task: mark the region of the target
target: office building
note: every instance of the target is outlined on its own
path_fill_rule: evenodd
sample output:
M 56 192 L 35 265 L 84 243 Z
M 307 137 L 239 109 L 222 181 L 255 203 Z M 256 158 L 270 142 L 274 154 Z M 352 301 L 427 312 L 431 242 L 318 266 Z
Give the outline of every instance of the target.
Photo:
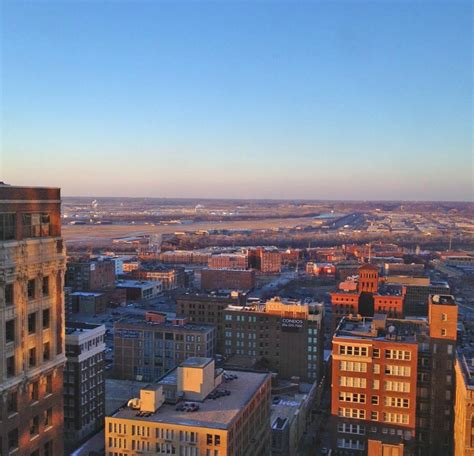
M 56 188 L 17 187 L 0 184 L 0 413 L 0 454 L 55 456 L 63 454 L 63 370 L 66 360 L 64 352 L 64 297 L 63 292 L 66 261 L 64 245 L 61 236 L 60 211 L 60 190 Z
M 312 382 L 319 381 L 322 373 L 323 347 L 323 333 L 322 329 L 324 309 L 323 304 L 311 303 L 302 303 L 298 301 L 275 298 L 263 303 L 259 302 L 242 306 L 230 305 L 223 312 L 225 324 L 225 353 L 229 365 L 267 369 L 278 373 L 281 378 L 289 379 L 297 376 L 301 381 Z
M 246 294 L 234 291 L 232 292 L 214 293 L 210 294 L 204 293 L 187 293 L 179 295 L 177 299 L 176 314 L 180 316 L 185 316 L 190 323 L 215 325 L 217 328 L 217 353 L 224 354 L 225 326 L 223 314 L 224 309 L 229 305 L 245 305 L 247 299 Z
M 185 273 L 184 268 L 176 267 L 172 268 L 161 265 L 154 265 L 146 266 L 146 263 L 142 263 L 140 269 L 135 270 L 130 273 L 130 277 L 138 280 L 157 281 L 161 282 L 163 290 L 173 290 L 184 286 L 184 277 Z
M 105 326 L 96 324 L 73 322 L 66 322 L 66 353 L 67 361 L 64 376 L 64 429 L 65 445 L 67 450 L 72 450 L 82 441 L 103 427 L 105 412 L 105 381 L 104 377 L 105 343 Z
M 211 357 L 215 356 L 216 340 L 216 330 L 215 326 L 201 324 L 189 323 L 186 318 L 179 318 L 167 320 L 166 315 L 156 312 L 148 312 L 145 319 L 130 317 L 114 324 L 114 361 L 115 377 L 122 379 L 152 381 L 160 377 L 169 370 L 174 368 L 189 357 Z
M 133 280 L 119 280 L 116 282 L 116 286 L 118 289 L 122 289 L 126 291 L 126 301 L 143 300 L 149 300 L 155 298 L 163 291 L 161 282 L 157 281 Z
M 270 375 L 261 373 L 224 371 L 216 368 L 213 360 L 208 358 L 190 358 L 182 363 L 163 380 L 164 384 L 155 384 L 141 390 L 139 398 L 131 398 L 129 405 L 106 419 L 105 434 L 105 455 L 112 456 L 119 454 L 171 454 L 191 456 L 235 456 L 240 455 L 269 456 L 271 448 L 270 427 Z M 166 386 L 169 398 L 174 390 L 174 400 L 167 399 L 164 390 Z
M 71 287 L 73 291 L 81 291 L 83 292 L 98 291 L 115 287 L 115 263 L 109 259 L 71 258 L 67 262 L 66 286 Z

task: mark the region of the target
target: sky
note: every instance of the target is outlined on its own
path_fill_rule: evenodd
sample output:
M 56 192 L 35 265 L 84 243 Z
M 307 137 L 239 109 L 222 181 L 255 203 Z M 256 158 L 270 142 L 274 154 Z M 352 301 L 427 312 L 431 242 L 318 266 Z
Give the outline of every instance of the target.
M 17 185 L 60 186 L 63 195 L 175 197 L 437 200 L 474 201 L 473 130 L 472 6 L 470 1 L 373 0 L 369 1 L 149 1 L 93 0 L 43 1 L 1 0 L 1 29 L 0 107 L 1 121 L 0 180 Z

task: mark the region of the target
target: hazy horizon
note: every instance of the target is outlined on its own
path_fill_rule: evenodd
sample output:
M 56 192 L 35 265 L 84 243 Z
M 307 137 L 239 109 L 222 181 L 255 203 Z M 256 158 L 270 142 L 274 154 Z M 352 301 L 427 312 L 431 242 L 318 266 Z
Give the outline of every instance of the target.
M 17 185 L 61 186 L 64 195 L 190 198 L 345 200 L 370 201 L 474 201 L 474 180 L 472 130 L 472 3 L 465 1 L 397 2 L 167 2 L 22 2 L 2 1 L 1 30 L 2 51 L 0 180 Z

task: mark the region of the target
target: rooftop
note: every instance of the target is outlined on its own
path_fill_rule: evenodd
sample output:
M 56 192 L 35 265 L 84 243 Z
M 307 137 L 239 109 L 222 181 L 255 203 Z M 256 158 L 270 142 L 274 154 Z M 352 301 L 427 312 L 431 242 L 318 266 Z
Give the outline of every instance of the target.
M 234 371 L 225 371 L 229 374 L 233 374 L 238 377 L 231 381 L 225 382 L 225 389 L 230 391 L 230 395 L 220 397 L 216 399 L 206 399 L 202 402 L 199 402 L 199 410 L 191 413 L 184 411 L 177 411 L 174 405 L 166 404 L 162 405 L 155 413 L 147 417 L 137 416 L 137 411 L 127 407 L 123 408 L 113 415 L 114 418 L 127 419 L 138 421 L 158 423 L 167 423 L 184 426 L 203 427 L 227 430 L 240 412 L 250 401 L 261 386 L 266 382 L 270 375 L 262 373 Z
M 187 359 L 179 365 L 181 367 L 202 368 L 209 364 L 213 362 L 213 358 L 197 357 L 192 357 Z
M 150 286 L 155 286 L 159 283 L 161 283 L 159 281 L 127 280 L 119 280 L 117 281 L 116 282 L 116 287 L 121 288 L 143 288 L 141 289 L 152 287 Z
M 464 379 L 464 382 L 467 388 L 474 390 L 474 348 L 470 347 L 464 348 L 458 348 L 457 353 L 458 362 L 459 362 Z
M 157 330 L 161 329 L 200 332 L 210 332 L 216 327 L 212 325 L 192 323 L 175 324 L 171 321 L 161 322 L 147 321 L 143 319 L 143 316 L 139 315 L 127 315 L 127 316 L 114 324 L 114 328 L 118 330 L 123 329 L 129 330 L 134 328 L 139 329 L 148 329 Z
M 66 324 L 66 330 L 65 328 L 66 335 L 77 335 L 82 334 L 96 330 L 101 327 L 105 332 L 105 326 L 100 324 L 88 323 L 71 321 L 67 321 Z
M 375 314 L 373 318 L 358 317 L 344 317 L 339 324 L 334 335 L 334 339 L 341 338 L 365 338 L 375 340 L 388 340 L 411 343 L 416 341 L 418 336 L 427 335 L 429 331 L 427 323 L 425 319 L 387 319 L 385 314 Z

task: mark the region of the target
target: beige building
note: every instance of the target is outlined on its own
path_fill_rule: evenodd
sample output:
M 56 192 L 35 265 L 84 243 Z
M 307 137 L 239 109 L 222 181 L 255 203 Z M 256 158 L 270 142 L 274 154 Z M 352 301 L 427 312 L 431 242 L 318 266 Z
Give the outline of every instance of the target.
M 248 456 L 270 455 L 271 448 L 270 427 L 270 375 L 252 372 L 233 372 L 215 368 L 214 360 L 207 358 L 189 358 L 158 383 L 141 390 L 140 397 L 131 399 L 125 407 L 106 419 L 105 428 L 105 444 L 106 456 L 173 454 L 184 456 Z
M 16 187 L 0 184 L 0 445 L 0 454 L 21 456 L 26 455 L 54 456 L 63 454 L 63 369 L 66 360 L 64 350 L 64 297 L 63 290 L 66 261 L 60 222 L 60 190 L 55 188 Z
M 455 401 L 454 447 L 455 451 L 455 456 L 474 456 L 474 350 L 470 349 L 459 349 L 457 355 L 455 366 L 455 380 L 456 384 Z

